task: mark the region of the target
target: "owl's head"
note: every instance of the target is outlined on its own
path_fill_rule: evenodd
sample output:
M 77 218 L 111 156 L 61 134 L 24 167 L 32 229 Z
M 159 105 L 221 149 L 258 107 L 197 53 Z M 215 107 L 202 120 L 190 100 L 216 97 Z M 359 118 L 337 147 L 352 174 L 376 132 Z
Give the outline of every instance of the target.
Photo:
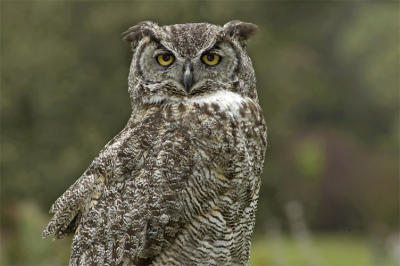
M 125 41 L 129 41 L 133 49 L 133 57 L 129 77 L 129 90 L 133 104 L 148 104 L 169 101 L 179 101 L 213 91 L 220 90 L 229 90 L 253 98 L 257 98 L 255 87 L 255 76 L 251 61 L 246 52 L 246 41 L 257 29 L 256 25 L 239 21 L 231 21 L 222 26 L 204 23 L 180 24 L 165 26 L 160 26 L 153 22 L 143 22 L 132 27 L 122 34 Z

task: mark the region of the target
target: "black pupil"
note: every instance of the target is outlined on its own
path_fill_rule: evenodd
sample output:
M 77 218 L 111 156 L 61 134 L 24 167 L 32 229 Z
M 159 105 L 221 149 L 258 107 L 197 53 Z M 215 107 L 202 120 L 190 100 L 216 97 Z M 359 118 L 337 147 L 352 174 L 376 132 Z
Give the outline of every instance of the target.
M 170 59 L 170 55 L 166 54 L 162 56 L 163 60 L 165 61 L 169 61 Z
M 213 61 L 214 59 L 214 55 L 212 54 L 208 54 L 207 57 L 208 62 L 209 61 Z

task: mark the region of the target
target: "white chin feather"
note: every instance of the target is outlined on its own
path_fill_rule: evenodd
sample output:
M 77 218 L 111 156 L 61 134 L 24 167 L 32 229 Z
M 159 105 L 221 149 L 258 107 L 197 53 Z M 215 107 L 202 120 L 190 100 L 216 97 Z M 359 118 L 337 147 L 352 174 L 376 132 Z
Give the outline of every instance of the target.
M 165 100 L 168 99 L 169 99 L 169 97 L 167 98 L 166 96 L 162 96 L 154 95 L 155 96 L 151 96 L 147 98 L 144 102 L 148 104 L 155 104 L 160 103 Z
M 220 90 L 215 92 L 214 92 L 207 95 L 203 95 L 196 97 L 191 98 L 187 100 L 190 103 L 197 103 L 201 105 L 205 103 L 210 104 L 218 104 L 221 109 L 221 111 L 225 111 L 230 112 L 234 115 L 237 115 L 241 106 L 242 106 L 242 102 L 251 101 L 251 99 L 245 96 L 245 98 L 238 94 L 230 91 L 224 90 Z
M 195 96 L 189 97 L 191 98 L 186 97 L 178 98 L 173 96 L 159 95 L 155 95 L 144 98 L 143 102 L 147 104 L 157 104 L 162 102 L 167 103 L 182 102 L 186 103 L 191 104 L 197 103 L 201 105 L 206 104 L 217 104 L 220 108 L 220 110 L 227 113 L 235 116 L 238 115 L 243 102 L 248 102 L 253 100 L 247 97 L 243 97 L 236 93 L 230 91 L 224 90 L 219 90 L 206 95 Z

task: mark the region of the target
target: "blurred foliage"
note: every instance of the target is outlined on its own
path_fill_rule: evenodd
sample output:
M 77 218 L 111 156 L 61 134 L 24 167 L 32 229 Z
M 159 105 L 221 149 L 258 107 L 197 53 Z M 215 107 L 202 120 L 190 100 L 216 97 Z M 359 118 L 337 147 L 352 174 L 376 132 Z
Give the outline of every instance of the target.
M 71 239 L 65 239 L 62 241 L 55 241 L 49 238 L 44 240 L 40 239 L 40 233 L 43 228 L 43 226 L 48 220 L 48 218 L 43 211 L 39 209 L 37 205 L 31 202 L 24 202 L 24 201 L 12 206 L 12 208 L 8 208 L 6 209 L 12 213 L 8 213 L 9 217 L 12 217 L 14 222 L 12 231 L 3 231 L 1 237 L 7 253 L 2 255 L 0 258 L 0 265 L 66 265 L 68 264 Z
M 257 238 L 252 245 L 252 252 L 250 264 L 254 266 L 273 265 L 308 266 L 314 265 L 335 266 L 377 266 L 397 266 L 396 254 L 388 252 L 379 253 L 379 254 L 374 253 L 372 248 L 365 241 L 365 239 L 352 235 L 343 235 L 323 234 L 314 236 L 315 240 L 309 251 L 312 255 L 319 258 L 318 264 L 313 264 L 309 258 L 308 259 L 301 247 L 301 244 L 290 237 L 284 236 L 279 239 L 269 237 L 257 240 Z
M 340 2 L 186 1 L 144 1 L 138 2 L 116 1 L 1 1 L 1 92 L 0 97 L 1 133 L 1 244 L 13 252 L 7 254 L 6 263 L 59 264 L 57 251 L 69 241 L 48 242 L 40 239 L 40 232 L 48 217 L 41 215 L 63 191 L 78 178 L 105 143 L 121 130 L 130 115 L 130 104 L 127 92 L 127 78 L 130 56 L 129 46 L 121 41 L 120 33 L 139 21 L 153 20 L 161 24 L 169 24 L 204 21 L 222 24 L 234 18 L 259 24 L 260 32 L 249 42 L 248 49 L 257 74 L 259 95 L 269 129 L 269 148 L 267 152 L 256 225 L 256 236 L 263 235 L 272 220 L 278 220 L 286 232 L 290 226 L 284 211 L 285 203 L 295 200 L 303 204 L 306 219 L 312 231 L 351 232 L 372 236 L 376 244 L 398 228 L 399 220 L 399 96 L 399 2 Z M 20 256 L 26 252 L 26 259 Z

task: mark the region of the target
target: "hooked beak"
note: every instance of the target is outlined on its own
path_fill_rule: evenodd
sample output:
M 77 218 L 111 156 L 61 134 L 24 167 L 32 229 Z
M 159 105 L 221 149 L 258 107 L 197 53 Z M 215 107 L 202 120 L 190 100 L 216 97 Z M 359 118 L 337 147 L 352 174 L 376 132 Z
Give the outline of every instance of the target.
M 184 64 L 183 73 L 183 81 L 185 88 L 186 92 L 190 93 L 190 89 L 193 81 L 193 66 L 190 60 L 188 59 L 187 59 Z

